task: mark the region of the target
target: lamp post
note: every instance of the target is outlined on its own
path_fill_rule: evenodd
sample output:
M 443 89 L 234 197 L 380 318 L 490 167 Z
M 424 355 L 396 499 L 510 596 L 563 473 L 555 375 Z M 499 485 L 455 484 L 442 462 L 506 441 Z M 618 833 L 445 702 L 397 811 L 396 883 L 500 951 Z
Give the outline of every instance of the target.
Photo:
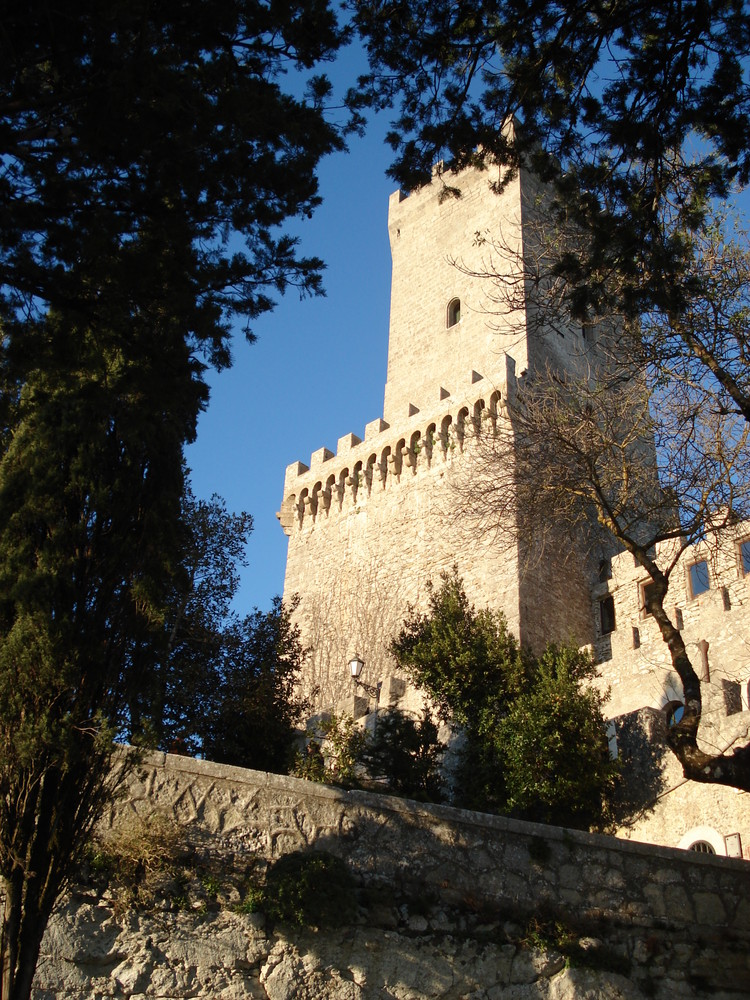
M 360 687 L 378 701 L 382 684 L 372 685 L 367 684 L 360 679 L 363 668 L 365 664 L 361 657 L 355 653 L 349 661 L 349 667 L 351 676 L 354 683 L 355 687 Z

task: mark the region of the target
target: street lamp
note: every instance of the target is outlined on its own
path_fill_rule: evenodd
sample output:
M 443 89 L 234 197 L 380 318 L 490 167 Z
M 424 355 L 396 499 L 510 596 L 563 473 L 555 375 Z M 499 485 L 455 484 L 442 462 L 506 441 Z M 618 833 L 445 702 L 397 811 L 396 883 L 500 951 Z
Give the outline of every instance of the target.
M 374 685 L 369 685 L 359 679 L 365 664 L 361 657 L 355 653 L 353 657 L 349 660 L 349 667 L 352 679 L 356 687 L 360 687 L 366 692 L 377 700 L 378 702 L 381 688 L 381 683 Z

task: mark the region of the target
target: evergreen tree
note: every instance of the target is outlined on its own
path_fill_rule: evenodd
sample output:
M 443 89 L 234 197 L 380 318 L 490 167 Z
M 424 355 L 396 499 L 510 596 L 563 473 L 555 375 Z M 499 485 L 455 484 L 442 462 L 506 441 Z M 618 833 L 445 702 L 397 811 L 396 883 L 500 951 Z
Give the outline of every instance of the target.
M 577 827 L 606 821 L 617 771 L 610 759 L 602 713 L 603 697 L 585 684 L 596 674 L 590 656 L 573 648 L 550 645 L 539 659 L 533 683 L 515 698 L 494 733 L 498 757 L 502 762 L 508 810 L 537 821 L 565 826 Z
M 297 727 L 308 705 L 295 694 L 304 653 L 299 637 L 299 630 L 290 620 L 295 606 L 284 608 L 281 598 L 276 597 L 269 612 L 258 611 L 232 623 L 225 633 L 221 658 L 215 674 L 216 688 L 207 703 L 205 715 L 194 718 L 194 727 L 201 739 L 202 753 L 210 760 L 278 773 L 288 773 L 293 763 Z
M 43 328 L 30 332 L 38 367 L 27 371 L 23 385 L 14 385 L 3 367 L 3 396 L 8 419 L 0 467 L 0 865 L 6 894 L 2 945 L 3 998 L 28 996 L 41 937 L 52 907 L 108 793 L 113 735 L 122 728 L 131 675 L 147 675 L 161 655 L 165 606 L 182 555 L 179 508 L 183 482 L 182 441 L 193 424 L 200 389 L 184 339 L 166 324 L 155 325 L 148 335 L 135 324 L 129 338 L 77 328 L 50 313 Z
M 571 648 L 550 646 L 539 659 L 518 645 L 501 614 L 472 608 L 455 569 L 452 575 L 443 575 L 441 588 L 432 591 L 427 613 L 412 613 L 390 648 L 398 663 L 430 697 L 442 717 L 462 728 L 464 743 L 456 781 L 457 797 L 461 805 L 484 811 L 494 811 L 547 822 L 584 828 L 604 823 L 618 768 L 609 760 L 601 697 L 584 685 L 595 675 L 591 658 Z
M 442 783 L 440 767 L 445 750 L 438 737 L 438 728 L 429 711 L 425 710 L 418 719 L 396 708 L 378 712 L 374 732 L 368 736 L 361 760 L 369 778 L 384 782 L 389 790 L 412 799 L 436 802 L 442 799 Z
M 127 731 L 131 740 L 155 744 L 164 750 L 197 755 L 204 754 L 203 737 L 206 719 L 213 710 L 221 688 L 222 665 L 228 646 L 235 644 L 235 634 L 239 624 L 231 605 L 239 586 L 239 567 L 248 564 L 245 549 L 253 518 L 246 512 L 235 513 L 228 511 L 224 500 L 216 494 L 208 500 L 197 500 L 187 485 L 181 504 L 182 538 L 180 570 L 169 593 L 163 627 L 164 633 L 158 658 L 144 673 L 132 671 L 129 678 Z
M 120 2 L 14 0 L 4 8 L 0 47 L 0 736 L 0 868 L 5 898 L 0 955 L 0 992 L 5 1000 L 28 998 L 39 948 L 49 914 L 109 793 L 113 738 L 143 709 L 137 687 L 166 661 L 175 591 L 185 591 L 182 446 L 194 438 L 198 414 L 209 399 L 204 366 L 228 364 L 230 320 L 238 314 L 246 324 L 272 305 L 272 293 L 294 284 L 304 293 L 320 290 L 320 261 L 297 257 L 295 242 L 280 229 L 288 218 L 310 213 L 319 200 L 315 170 L 321 156 L 341 146 L 341 131 L 324 114 L 328 84 L 313 76 L 307 89 L 279 84 L 287 70 L 306 72 L 335 53 L 342 36 L 326 0 L 277 3 Z

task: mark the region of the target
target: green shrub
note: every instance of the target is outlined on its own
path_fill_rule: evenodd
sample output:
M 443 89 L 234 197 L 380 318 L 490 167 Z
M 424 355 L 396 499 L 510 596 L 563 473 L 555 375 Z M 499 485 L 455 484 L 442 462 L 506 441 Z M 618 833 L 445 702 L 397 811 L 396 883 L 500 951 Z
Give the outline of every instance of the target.
M 390 650 L 398 664 L 429 697 L 441 717 L 462 729 L 463 739 L 455 774 L 456 804 L 484 811 L 495 811 L 535 821 L 584 828 L 607 826 L 620 767 L 609 758 L 606 729 L 602 711 L 604 696 L 590 686 L 596 672 L 592 657 L 571 646 L 549 645 L 540 657 L 521 647 L 510 631 L 503 615 L 471 606 L 455 566 L 452 574 L 443 574 L 440 589 L 430 589 L 427 613 L 412 608 Z
M 350 715 L 343 714 L 339 716 L 333 714 L 324 720 L 313 730 L 308 730 L 306 750 L 297 753 L 293 770 L 295 776 L 345 787 L 356 787 L 359 783 L 358 779 L 367 738 L 365 733 Z
M 420 719 L 396 709 L 392 709 L 378 713 L 375 731 L 368 739 L 363 756 L 363 761 L 371 778 L 384 780 L 391 791 L 423 801 L 440 801 L 442 797 L 442 787 L 440 767 L 445 748 L 439 741 L 437 726 L 426 709 Z
M 268 872 L 262 907 L 270 918 L 295 926 L 336 927 L 351 922 L 356 914 L 356 901 L 354 880 L 345 863 L 339 858 L 324 852 L 296 852 L 280 858 Z

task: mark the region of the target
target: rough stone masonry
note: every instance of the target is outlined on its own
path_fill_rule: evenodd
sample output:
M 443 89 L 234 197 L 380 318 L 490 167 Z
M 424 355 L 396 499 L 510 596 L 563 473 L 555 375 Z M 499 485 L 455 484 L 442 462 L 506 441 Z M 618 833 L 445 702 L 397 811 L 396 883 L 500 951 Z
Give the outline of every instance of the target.
M 195 856 L 223 858 L 228 866 L 274 861 L 294 851 L 327 852 L 344 859 L 355 880 L 358 906 L 350 922 L 334 930 L 273 926 L 259 913 L 236 913 L 228 903 L 190 907 L 163 898 L 147 911 L 118 911 L 114 900 L 82 885 L 70 895 L 48 928 L 36 981 L 35 1000 L 238 998 L 363 1000 L 440 998 L 444 1000 L 632 1000 L 710 997 L 731 1000 L 750 996 L 750 870 L 743 862 L 618 841 L 613 839 L 357 791 L 348 792 L 308 782 L 156 753 L 132 779 L 128 794 L 105 819 L 102 832 L 111 836 L 132 817 L 157 814 L 178 824 Z M 548 939 L 565 930 L 569 948 Z

